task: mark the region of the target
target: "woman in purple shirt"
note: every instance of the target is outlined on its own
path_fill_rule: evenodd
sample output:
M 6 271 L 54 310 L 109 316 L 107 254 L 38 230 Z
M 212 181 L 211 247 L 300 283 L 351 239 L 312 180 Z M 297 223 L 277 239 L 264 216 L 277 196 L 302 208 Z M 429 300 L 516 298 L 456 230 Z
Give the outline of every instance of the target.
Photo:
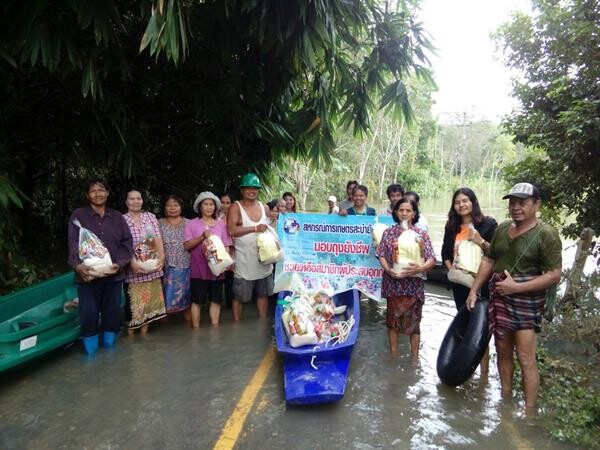
M 199 217 L 186 222 L 184 238 L 184 248 L 191 252 L 191 270 L 190 281 L 192 302 L 191 309 L 192 326 L 196 328 L 200 326 L 201 316 L 201 305 L 210 296 L 209 314 L 212 325 L 219 325 L 221 304 L 223 299 L 223 292 L 224 274 L 215 277 L 209 268 L 203 243 L 211 235 L 217 235 L 229 251 L 232 244 L 225 223 L 217 217 L 220 206 L 220 201 L 212 192 L 202 192 L 196 199 L 193 206 Z

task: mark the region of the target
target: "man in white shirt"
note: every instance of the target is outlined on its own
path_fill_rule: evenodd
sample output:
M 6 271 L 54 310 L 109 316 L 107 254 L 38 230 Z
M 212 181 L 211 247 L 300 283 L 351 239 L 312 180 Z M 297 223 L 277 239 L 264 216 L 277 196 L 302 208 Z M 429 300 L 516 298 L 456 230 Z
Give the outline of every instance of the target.
M 328 205 L 329 209 L 328 210 L 328 214 L 338 214 L 339 212 L 339 208 L 337 205 L 337 198 L 332 195 L 328 197 Z

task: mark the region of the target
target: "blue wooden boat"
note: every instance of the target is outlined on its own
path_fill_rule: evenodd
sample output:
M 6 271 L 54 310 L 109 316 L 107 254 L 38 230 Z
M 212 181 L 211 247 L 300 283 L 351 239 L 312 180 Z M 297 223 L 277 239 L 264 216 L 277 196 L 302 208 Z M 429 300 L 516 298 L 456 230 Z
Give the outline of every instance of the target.
M 275 331 L 277 348 L 283 359 L 284 385 L 286 402 L 293 404 L 302 404 L 323 403 L 336 401 L 342 398 L 345 392 L 347 374 L 354 345 L 357 339 L 360 319 L 360 293 L 356 290 L 350 290 L 333 296 L 336 306 L 346 305 L 346 311 L 338 317 L 342 320 L 349 320 L 352 315 L 355 322 L 345 342 L 326 347 L 325 344 L 311 345 L 295 348 L 290 347 L 282 321 L 283 306 L 277 305 L 275 313 Z M 284 299 L 290 292 L 283 292 L 279 294 L 279 299 Z

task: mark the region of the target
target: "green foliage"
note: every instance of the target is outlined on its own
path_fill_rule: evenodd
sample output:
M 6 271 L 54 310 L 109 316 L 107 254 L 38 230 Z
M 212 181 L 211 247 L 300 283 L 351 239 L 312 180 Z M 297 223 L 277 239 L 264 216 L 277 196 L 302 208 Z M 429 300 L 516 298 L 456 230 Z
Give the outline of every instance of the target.
M 348 126 L 360 135 L 369 133 L 371 114 L 380 106 L 397 110 L 408 118 L 412 111 L 402 86 L 411 73 L 431 83 L 426 56 L 432 44 L 414 17 L 417 2 L 401 2 L 389 10 L 377 1 L 318 1 L 240 0 L 191 2 L 186 0 L 84 1 L 9 0 L 3 3 L 0 19 L 0 208 L 6 210 L 1 219 L 12 225 L 1 230 L 17 239 L 16 248 L 24 259 L 45 253 L 52 259 L 65 254 L 66 222 L 72 209 L 84 202 L 81 187 L 90 176 L 105 176 L 111 185 L 110 205 L 121 206 L 120 195 L 127 185 L 136 184 L 154 204 L 167 194 L 176 193 L 189 203 L 200 190 L 236 191 L 240 174 L 252 170 L 264 174 L 273 157 L 295 156 L 312 167 L 330 165 L 340 127 Z M 396 86 L 394 93 L 383 98 L 386 86 Z
M 496 35 L 497 42 L 504 49 L 506 64 L 520 72 L 521 76 L 514 86 L 514 94 L 522 105 L 506 121 L 507 130 L 521 143 L 544 150 L 546 157 L 526 160 L 509 171 L 507 178 L 509 182 L 528 180 L 543 183 L 553 211 L 565 208 L 576 217 L 577 221 L 562 231 L 573 237 L 583 225 L 600 230 L 600 180 L 597 175 L 600 171 L 600 83 L 600 35 L 597 31 L 600 18 L 600 5 L 597 1 L 573 0 L 558 2 L 547 0 L 534 0 L 532 17 L 518 12 L 509 23 L 499 29 Z M 531 178 L 518 174 L 522 168 Z
M 576 363 L 569 359 L 551 353 L 547 348 L 541 345 L 538 351 L 538 363 L 542 382 L 540 390 L 540 402 L 543 412 L 543 424 L 554 438 L 589 448 L 600 448 L 600 393 L 597 388 L 600 380 L 595 369 L 597 363 L 587 364 Z

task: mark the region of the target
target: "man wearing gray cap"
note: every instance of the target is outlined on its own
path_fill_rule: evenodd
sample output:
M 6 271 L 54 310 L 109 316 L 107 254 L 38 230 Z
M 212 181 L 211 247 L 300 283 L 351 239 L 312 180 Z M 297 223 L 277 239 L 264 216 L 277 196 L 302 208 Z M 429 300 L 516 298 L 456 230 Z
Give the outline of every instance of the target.
M 558 233 L 553 227 L 540 221 L 536 215 L 541 205 L 539 189 L 529 183 L 517 183 L 503 199 L 509 199 L 508 209 L 511 219 L 499 225 L 493 237 L 488 251 L 481 264 L 476 278 L 467 298 L 467 308 L 472 310 L 477 300 L 477 293 L 485 281 L 489 279 L 490 296 L 488 313 L 490 332 L 494 334 L 498 356 L 498 368 L 503 396 L 511 398 L 514 367 L 513 356 L 515 352 L 522 371 L 522 384 L 525 397 L 525 413 L 530 414 L 535 413 L 539 384 L 539 377 L 536 361 L 537 334 L 540 330 L 547 289 L 560 281 L 562 262 L 561 254 L 562 246 Z

